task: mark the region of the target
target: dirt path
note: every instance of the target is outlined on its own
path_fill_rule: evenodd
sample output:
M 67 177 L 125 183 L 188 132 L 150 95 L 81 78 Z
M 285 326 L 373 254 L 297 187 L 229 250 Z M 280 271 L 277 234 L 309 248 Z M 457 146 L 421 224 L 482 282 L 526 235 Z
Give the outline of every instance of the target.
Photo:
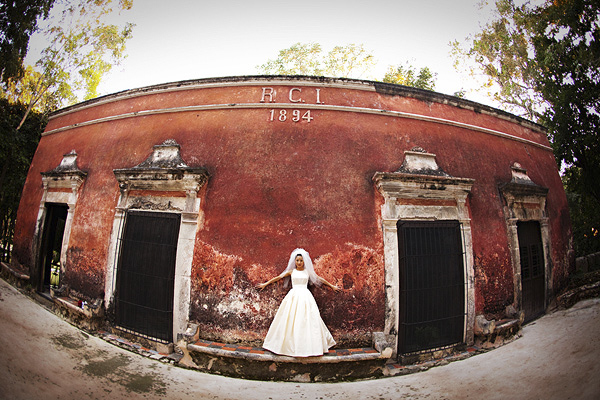
M 276 383 L 241 380 L 206 374 L 184 369 L 133 354 L 74 328 L 0 280 L 0 399 L 153 399 L 157 398 L 180 399 L 375 399 L 600 399 L 600 299 L 584 300 L 572 308 L 548 315 L 525 327 L 521 338 L 496 350 L 424 372 L 407 376 L 349 383 L 325 384 Z

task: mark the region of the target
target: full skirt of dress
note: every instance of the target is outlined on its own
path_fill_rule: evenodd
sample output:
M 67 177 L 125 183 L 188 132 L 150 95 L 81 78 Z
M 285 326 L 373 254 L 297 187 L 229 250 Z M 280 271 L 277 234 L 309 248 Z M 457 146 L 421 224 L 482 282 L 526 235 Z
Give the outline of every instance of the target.
M 307 288 L 308 276 L 305 271 L 293 270 L 292 275 L 292 288 L 285 296 L 272 322 L 262 347 L 276 354 L 298 357 L 319 356 L 328 352 L 329 348 L 335 345 L 335 341 L 322 319 L 315 300 L 311 293 Z

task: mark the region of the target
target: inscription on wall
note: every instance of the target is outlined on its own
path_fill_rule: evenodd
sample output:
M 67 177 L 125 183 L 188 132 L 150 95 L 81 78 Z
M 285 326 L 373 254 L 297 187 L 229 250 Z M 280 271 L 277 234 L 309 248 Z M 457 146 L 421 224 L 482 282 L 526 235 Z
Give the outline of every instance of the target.
M 262 87 L 262 91 L 260 103 L 277 103 L 277 95 L 281 99 L 290 103 L 308 104 L 325 104 L 321 99 L 321 88 L 299 88 L 295 87 L 279 93 L 272 87 Z M 283 122 L 289 121 L 294 122 L 305 122 L 310 123 L 314 118 L 311 114 L 311 110 L 297 109 L 283 109 L 270 109 L 268 120 L 272 122 L 274 121 Z

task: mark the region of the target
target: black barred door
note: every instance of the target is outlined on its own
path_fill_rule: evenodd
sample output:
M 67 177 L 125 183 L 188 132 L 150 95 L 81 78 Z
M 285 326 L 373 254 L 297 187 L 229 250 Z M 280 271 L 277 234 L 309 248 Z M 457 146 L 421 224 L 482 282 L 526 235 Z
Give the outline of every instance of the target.
M 464 258 L 460 223 L 456 221 L 420 221 L 408 222 L 398 221 L 398 234 L 400 278 L 400 305 L 398 347 L 400 355 L 457 344 L 464 342 L 465 312 L 465 281 Z
M 180 223 L 180 215 L 169 213 L 138 211 L 128 211 L 122 238 L 117 274 L 116 297 L 116 322 L 118 327 L 139 335 L 172 343 L 174 279 L 177 245 Z
M 538 222 L 534 221 L 529 221 L 525 222 L 518 222 L 517 229 L 519 247 L 521 270 L 522 304 L 522 308 L 525 314 L 525 322 L 529 322 L 544 313 L 545 309 L 545 267 L 540 226 Z

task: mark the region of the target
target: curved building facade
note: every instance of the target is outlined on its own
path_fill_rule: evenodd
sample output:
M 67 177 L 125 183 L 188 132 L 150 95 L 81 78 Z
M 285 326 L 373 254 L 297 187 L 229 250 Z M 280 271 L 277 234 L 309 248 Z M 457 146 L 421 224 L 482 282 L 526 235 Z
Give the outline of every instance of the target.
M 114 327 L 170 343 L 193 327 L 201 338 L 226 342 L 260 343 L 287 288 L 276 284 L 259 293 L 254 286 L 283 271 L 291 251 L 299 246 L 310 252 L 317 273 L 344 290 L 338 293 L 321 288 L 312 289 L 324 319 L 340 346 L 370 344 L 374 333 L 385 338 L 398 356 L 473 342 L 478 319 L 535 318 L 545 309 L 572 269 L 569 219 L 565 194 L 546 132 L 536 124 L 486 106 L 437 93 L 395 85 L 344 79 L 257 76 L 186 81 L 125 91 L 68 107 L 52 115 L 32 162 L 19 209 L 12 262 L 27 268 L 36 290 L 81 301 L 90 315 L 103 315 Z

